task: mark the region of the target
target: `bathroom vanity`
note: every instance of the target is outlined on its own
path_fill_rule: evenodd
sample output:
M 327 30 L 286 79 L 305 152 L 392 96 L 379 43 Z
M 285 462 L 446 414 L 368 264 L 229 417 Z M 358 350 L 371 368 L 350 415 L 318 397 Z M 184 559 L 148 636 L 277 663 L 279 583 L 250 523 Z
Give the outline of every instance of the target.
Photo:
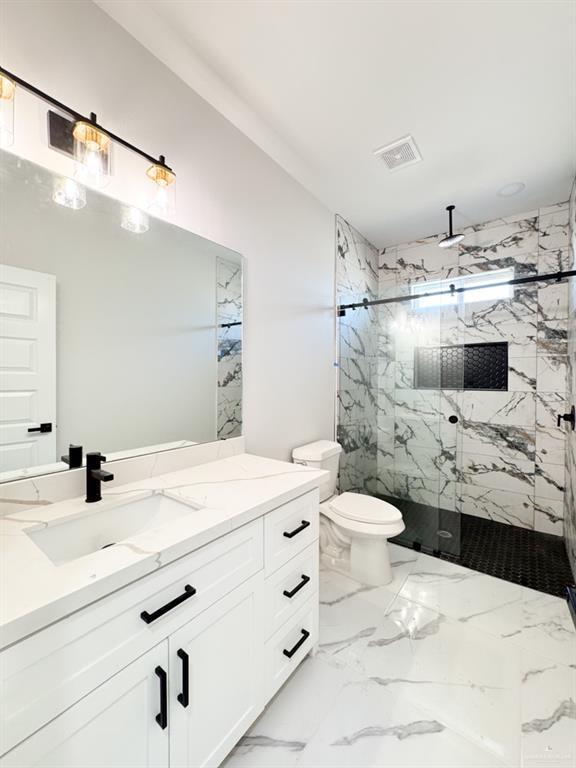
M 2 614 L 0 763 L 1 767 L 161 768 L 165 766 L 217 766 L 262 711 L 268 701 L 318 641 L 318 487 L 326 473 L 246 454 L 239 455 L 103 490 L 103 501 L 88 506 L 82 497 L 31 508 L 0 519 L 3 566 L 0 597 Z

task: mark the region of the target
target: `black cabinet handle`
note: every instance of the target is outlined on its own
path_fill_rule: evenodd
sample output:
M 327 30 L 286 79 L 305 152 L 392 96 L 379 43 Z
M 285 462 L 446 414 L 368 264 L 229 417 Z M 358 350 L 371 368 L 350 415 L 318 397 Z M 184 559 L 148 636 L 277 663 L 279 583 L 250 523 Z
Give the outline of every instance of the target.
M 160 681 L 160 712 L 155 716 L 155 720 L 163 731 L 167 726 L 167 672 L 160 666 L 155 667 L 155 673 L 158 677 Z
M 302 579 L 300 583 L 290 591 L 286 590 L 283 591 L 283 595 L 289 598 L 293 597 L 310 581 L 310 577 L 306 575 L 302 574 L 301 579 Z
M 41 423 L 39 427 L 29 428 L 26 430 L 30 433 L 38 432 L 41 433 L 52 433 L 52 423 Z
M 300 526 L 290 532 L 284 531 L 283 536 L 287 538 L 291 538 L 295 536 L 304 530 L 312 524 L 309 521 L 303 520 Z
M 182 649 L 177 650 L 177 655 L 182 661 L 182 692 L 177 695 L 177 699 L 184 708 L 187 708 L 189 704 L 189 655 Z
M 187 584 L 184 587 L 184 593 L 155 611 L 153 613 L 149 613 L 146 611 L 141 612 L 140 616 L 145 623 L 149 624 L 162 616 L 189 598 L 196 594 L 196 589 Z
M 290 659 L 294 656 L 294 655 L 308 638 L 310 636 L 310 632 L 302 628 L 301 632 L 302 636 L 294 646 L 289 650 L 284 649 L 283 654 Z

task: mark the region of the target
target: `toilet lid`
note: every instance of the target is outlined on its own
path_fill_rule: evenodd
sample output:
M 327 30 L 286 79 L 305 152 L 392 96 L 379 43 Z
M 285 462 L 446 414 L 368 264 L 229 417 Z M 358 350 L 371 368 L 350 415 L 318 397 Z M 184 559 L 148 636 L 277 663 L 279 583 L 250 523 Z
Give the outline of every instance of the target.
M 349 519 L 372 524 L 383 524 L 402 521 L 402 517 L 401 512 L 395 507 L 389 503 L 371 496 L 349 492 L 345 492 L 334 499 L 331 503 L 332 508 L 341 515 Z

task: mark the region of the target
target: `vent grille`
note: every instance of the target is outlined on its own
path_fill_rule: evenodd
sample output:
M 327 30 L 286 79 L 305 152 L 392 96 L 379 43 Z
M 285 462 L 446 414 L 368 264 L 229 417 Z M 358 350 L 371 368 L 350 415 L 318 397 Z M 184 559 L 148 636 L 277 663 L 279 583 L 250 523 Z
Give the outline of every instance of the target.
M 374 151 L 375 156 L 379 158 L 385 163 L 389 170 L 395 170 L 419 162 L 422 158 L 412 136 L 406 136 L 398 140 Z

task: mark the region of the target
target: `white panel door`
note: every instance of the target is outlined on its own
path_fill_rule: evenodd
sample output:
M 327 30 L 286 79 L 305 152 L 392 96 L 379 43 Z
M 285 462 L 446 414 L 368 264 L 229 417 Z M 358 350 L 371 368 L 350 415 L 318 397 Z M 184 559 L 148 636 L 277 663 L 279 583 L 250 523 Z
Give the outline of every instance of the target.
M 256 718 L 263 708 L 263 655 L 261 613 L 262 583 L 260 574 L 239 587 L 169 637 L 171 694 L 170 713 L 170 768 L 216 768 Z
M 166 724 L 163 729 L 157 719 L 161 714 L 162 679 L 157 670 L 167 673 L 168 653 L 168 642 L 164 641 L 118 673 L 8 753 L 0 761 L 0 768 L 169 768 L 169 731 Z
M 6 472 L 56 461 L 56 342 L 55 337 L 56 281 L 53 275 L 0 264 L 0 472 Z M 29 432 L 29 428 L 37 428 L 42 423 L 51 423 L 52 432 Z

